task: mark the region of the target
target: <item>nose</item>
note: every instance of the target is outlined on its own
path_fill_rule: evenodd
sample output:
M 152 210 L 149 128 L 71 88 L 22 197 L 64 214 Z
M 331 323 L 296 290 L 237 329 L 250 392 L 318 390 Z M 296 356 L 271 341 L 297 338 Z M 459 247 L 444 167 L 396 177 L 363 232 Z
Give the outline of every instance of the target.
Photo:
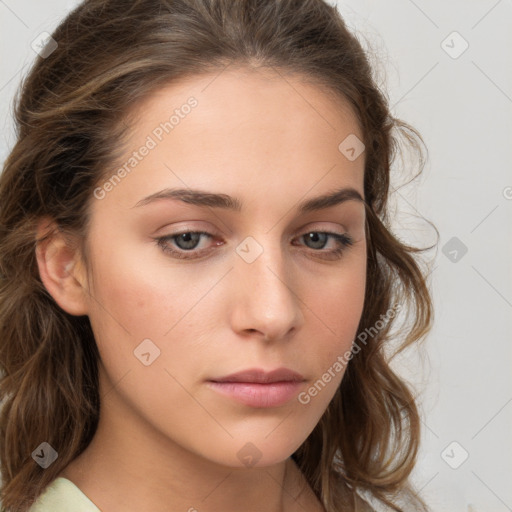
M 302 310 L 303 303 L 294 287 L 294 282 L 291 265 L 286 266 L 286 261 L 279 247 L 270 249 L 267 244 L 262 253 L 256 260 L 249 263 L 236 255 L 235 265 L 231 275 L 234 285 L 231 296 L 232 300 L 231 320 L 232 328 L 235 332 L 244 335 L 258 333 L 264 340 L 278 340 L 289 336 L 291 332 L 300 328 L 304 321 Z

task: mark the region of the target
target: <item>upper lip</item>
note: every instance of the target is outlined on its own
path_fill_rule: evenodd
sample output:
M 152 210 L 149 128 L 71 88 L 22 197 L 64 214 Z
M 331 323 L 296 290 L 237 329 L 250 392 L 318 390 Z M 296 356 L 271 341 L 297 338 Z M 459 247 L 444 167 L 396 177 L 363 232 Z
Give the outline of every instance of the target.
M 222 377 L 211 379 L 214 382 L 240 382 L 263 383 L 268 383 L 290 381 L 298 382 L 306 380 L 301 374 L 287 368 L 282 367 L 271 371 L 267 371 L 257 368 L 244 370 Z

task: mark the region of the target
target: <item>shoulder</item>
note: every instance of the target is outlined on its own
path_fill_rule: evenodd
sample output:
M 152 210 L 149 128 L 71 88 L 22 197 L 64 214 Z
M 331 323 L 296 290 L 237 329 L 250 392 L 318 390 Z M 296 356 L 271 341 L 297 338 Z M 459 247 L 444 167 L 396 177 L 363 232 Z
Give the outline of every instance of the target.
M 67 512 L 72 509 L 75 512 L 101 512 L 99 508 L 71 481 L 62 477 L 58 477 L 48 486 L 32 505 L 28 512 Z

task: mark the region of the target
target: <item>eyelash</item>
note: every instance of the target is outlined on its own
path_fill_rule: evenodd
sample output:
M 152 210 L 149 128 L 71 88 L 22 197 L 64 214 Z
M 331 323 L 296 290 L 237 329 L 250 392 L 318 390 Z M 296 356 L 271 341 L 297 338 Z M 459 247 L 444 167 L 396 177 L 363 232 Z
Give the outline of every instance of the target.
M 161 248 L 163 252 L 172 256 L 178 259 L 186 259 L 191 260 L 199 258 L 211 249 L 204 249 L 196 252 L 194 256 L 189 256 L 184 254 L 193 253 L 193 249 L 188 251 L 184 250 L 176 250 L 169 247 L 168 242 L 171 241 L 184 234 L 194 234 L 203 235 L 213 239 L 213 235 L 204 231 L 185 231 L 162 237 L 155 238 L 157 245 Z M 325 231 L 309 231 L 298 237 L 301 238 L 309 234 L 316 233 L 323 234 L 333 238 L 339 244 L 337 248 L 326 252 L 320 252 L 321 250 L 310 249 L 314 253 L 319 253 L 314 256 L 322 258 L 333 260 L 341 258 L 343 254 L 354 242 L 353 238 L 347 234 L 343 234 Z

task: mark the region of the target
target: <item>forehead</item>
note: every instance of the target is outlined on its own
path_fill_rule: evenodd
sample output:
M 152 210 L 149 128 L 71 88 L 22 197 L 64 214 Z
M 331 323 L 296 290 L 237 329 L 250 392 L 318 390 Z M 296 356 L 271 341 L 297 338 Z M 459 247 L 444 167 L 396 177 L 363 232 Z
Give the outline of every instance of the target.
M 162 87 L 134 106 L 130 113 L 132 118 L 158 121 L 165 113 L 171 113 L 185 104 L 190 97 L 195 97 L 200 105 L 201 121 L 207 121 L 210 116 L 222 114 L 222 125 L 251 117 L 255 129 L 263 125 L 267 127 L 280 120 L 290 125 L 292 121 L 296 123 L 313 122 L 313 128 L 335 132 L 340 131 L 349 126 L 354 134 L 363 139 L 360 123 L 350 103 L 342 95 L 306 76 L 272 67 L 256 68 L 230 65 L 215 72 L 186 77 Z M 286 119 L 278 118 L 283 114 L 287 115 Z M 261 122 L 255 123 L 257 117 Z M 265 113 L 268 117 L 262 118 Z
M 127 119 L 131 127 L 123 157 L 112 168 L 113 173 L 124 165 L 126 178 L 108 195 L 124 201 L 123 195 L 132 205 L 143 196 L 153 193 L 159 188 L 175 186 L 207 189 L 242 196 L 249 191 L 277 188 L 298 198 L 321 183 L 322 190 L 341 186 L 351 186 L 363 192 L 364 155 L 352 162 L 340 150 L 341 143 L 349 137 L 363 139 L 358 120 L 347 100 L 315 84 L 306 82 L 300 75 L 291 75 L 276 69 L 227 68 L 214 73 L 190 77 L 162 87 L 132 109 Z

